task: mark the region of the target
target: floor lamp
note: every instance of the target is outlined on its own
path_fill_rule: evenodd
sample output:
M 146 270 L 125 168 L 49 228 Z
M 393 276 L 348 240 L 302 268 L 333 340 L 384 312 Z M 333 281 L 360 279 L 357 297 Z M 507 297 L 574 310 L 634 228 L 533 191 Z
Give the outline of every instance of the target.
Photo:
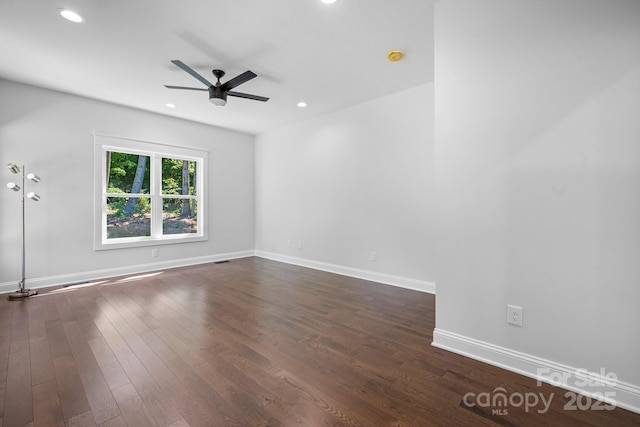
M 37 294 L 36 290 L 25 289 L 25 233 L 25 185 L 26 179 L 36 183 L 40 181 L 40 179 L 37 175 L 30 173 L 25 175 L 25 168 L 23 164 L 22 168 L 13 163 L 9 163 L 7 166 L 11 172 L 15 174 L 22 173 L 22 187 L 14 182 L 7 183 L 7 188 L 16 192 L 21 192 L 21 208 L 22 206 L 21 218 L 21 280 L 19 284 L 19 289 L 9 295 L 8 300 L 20 300 Z M 26 193 L 26 197 L 34 201 L 38 201 L 41 197 L 33 192 Z

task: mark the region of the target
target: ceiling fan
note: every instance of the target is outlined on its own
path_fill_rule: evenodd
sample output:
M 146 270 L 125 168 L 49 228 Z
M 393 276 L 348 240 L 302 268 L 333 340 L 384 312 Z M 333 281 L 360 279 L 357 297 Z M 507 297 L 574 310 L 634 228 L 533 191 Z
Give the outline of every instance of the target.
M 227 103 L 227 96 L 231 96 L 249 99 L 266 102 L 269 98 L 255 95 L 231 91 L 236 87 L 258 76 L 251 71 L 247 71 L 222 84 L 219 80 L 225 75 L 224 71 L 217 69 L 212 70 L 213 75 L 218 79 L 214 85 L 180 60 L 172 60 L 171 62 L 194 77 L 207 86 L 207 89 L 189 87 L 165 85 L 166 88 L 205 91 L 209 91 L 209 99 L 214 105 L 223 106 Z

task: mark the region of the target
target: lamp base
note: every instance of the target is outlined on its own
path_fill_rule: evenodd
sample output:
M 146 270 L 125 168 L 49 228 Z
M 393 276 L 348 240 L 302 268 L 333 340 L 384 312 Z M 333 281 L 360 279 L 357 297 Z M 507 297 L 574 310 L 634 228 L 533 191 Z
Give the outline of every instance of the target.
M 8 299 L 9 301 L 20 300 L 24 299 L 37 294 L 37 290 L 25 289 L 21 290 L 19 290 L 9 294 Z

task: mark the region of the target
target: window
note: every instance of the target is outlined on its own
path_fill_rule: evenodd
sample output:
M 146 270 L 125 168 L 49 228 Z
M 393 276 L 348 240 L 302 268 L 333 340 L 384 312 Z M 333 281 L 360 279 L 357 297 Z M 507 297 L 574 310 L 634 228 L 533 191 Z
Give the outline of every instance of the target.
M 97 167 L 96 192 L 100 199 L 96 201 L 96 249 L 107 249 L 206 240 L 203 189 L 205 178 L 206 152 L 178 147 L 161 145 L 102 136 L 96 136 L 95 158 Z

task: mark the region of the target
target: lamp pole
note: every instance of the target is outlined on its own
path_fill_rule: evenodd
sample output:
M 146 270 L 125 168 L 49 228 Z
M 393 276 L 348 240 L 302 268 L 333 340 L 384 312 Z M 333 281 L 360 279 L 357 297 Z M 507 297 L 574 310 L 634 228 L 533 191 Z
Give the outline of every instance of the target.
M 10 171 L 14 173 L 22 173 L 22 187 L 12 182 L 7 183 L 8 188 L 14 191 L 21 191 L 21 279 L 19 283 L 19 289 L 8 296 L 8 300 L 20 300 L 37 294 L 36 290 L 25 289 L 26 279 L 26 247 L 25 230 L 26 226 L 25 217 L 25 188 L 26 178 L 34 182 L 39 182 L 40 178 L 34 174 L 25 175 L 25 166 L 20 167 L 15 164 L 11 163 L 7 165 Z M 37 201 L 41 198 L 36 194 L 30 191 L 27 195 L 27 197 L 35 201 Z

